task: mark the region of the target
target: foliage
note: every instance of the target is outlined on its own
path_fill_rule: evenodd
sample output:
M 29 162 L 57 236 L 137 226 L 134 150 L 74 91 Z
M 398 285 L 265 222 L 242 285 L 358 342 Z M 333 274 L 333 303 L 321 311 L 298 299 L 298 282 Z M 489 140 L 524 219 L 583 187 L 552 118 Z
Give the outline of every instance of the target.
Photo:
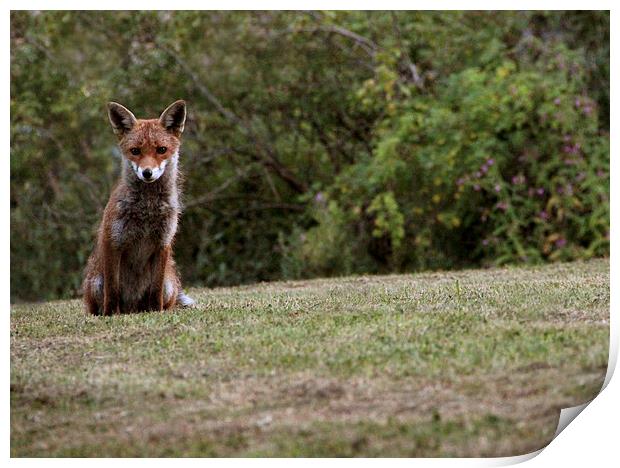
M 307 276 L 445 268 L 478 265 L 581 259 L 609 254 L 609 13 L 603 12 L 12 12 L 11 22 L 11 293 L 14 300 L 75 296 L 99 217 L 118 172 L 118 154 L 105 114 L 105 102 L 116 99 L 140 116 L 155 116 L 177 97 L 188 99 L 190 112 L 182 154 L 186 204 L 175 252 L 186 283 L 218 285 Z

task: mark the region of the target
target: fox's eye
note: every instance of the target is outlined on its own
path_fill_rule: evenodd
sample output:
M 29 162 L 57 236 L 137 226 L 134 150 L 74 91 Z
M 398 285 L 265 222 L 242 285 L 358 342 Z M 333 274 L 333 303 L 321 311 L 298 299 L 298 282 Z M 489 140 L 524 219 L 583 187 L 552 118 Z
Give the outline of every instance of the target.
M 160 147 L 157 147 L 156 151 L 158 154 L 162 154 L 166 153 L 167 149 L 167 148 L 163 146 L 158 146 Z
M 134 147 L 130 149 L 131 154 L 134 155 L 139 155 L 141 152 L 140 148 L 136 147 Z

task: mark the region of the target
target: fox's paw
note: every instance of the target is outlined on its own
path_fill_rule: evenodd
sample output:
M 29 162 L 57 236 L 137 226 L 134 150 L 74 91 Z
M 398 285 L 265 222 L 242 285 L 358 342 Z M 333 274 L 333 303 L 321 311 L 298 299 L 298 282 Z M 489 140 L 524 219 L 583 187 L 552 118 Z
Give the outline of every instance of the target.
M 196 302 L 192 298 L 188 296 L 183 292 L 181 291 L 178 296 L 177 301 L 177 302 L 181 307 L 186 308 L 196 307 Z

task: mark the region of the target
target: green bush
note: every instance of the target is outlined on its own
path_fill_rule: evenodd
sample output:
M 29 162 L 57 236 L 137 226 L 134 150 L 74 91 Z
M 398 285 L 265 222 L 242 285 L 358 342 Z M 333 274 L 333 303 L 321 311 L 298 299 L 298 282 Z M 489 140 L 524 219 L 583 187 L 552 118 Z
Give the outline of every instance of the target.
M 513 48 L 529 48 L 519 61 L 507 58 L 506 49 L 489 40 L 488 49 L 475 53 L 479 60 L 457 69 L 426 92 L 398 79 L 397 60 L 391 70 L 381 63 L 374 79 L 366 81 L 355 94 L 361 106 L 379 103 L 386 111 L 376 125 L 372 155 L 347 168 L 326 190 L 329 200 L 302 248 L 318 252 L 310 261 L 321 261 L 325 244 L 331 244 L 335 252 L 346 250 L 346 243 L 366 244 L 365 252 L 375 259 L 373 271 L 446 268 L 475 264 L 498 264 L 552 260 L 570 260 L 605 255 L 609 253 L 609 135 L 600 128 L 599 105 L 587 92 L 588 73 L 583 52 L 568 50 L 562 41 L 535 41 L 528 38 L 526 45 L 519 42 Z M 340 272 L 367 271 L 369 259 L 362 255 Z M 323 225 L 348 226 L 338 228 L 350 234 L 338 245 Z M 327 261 L 324 269 L 312 268 L 319 274 L 333 271 L 333 265 Z

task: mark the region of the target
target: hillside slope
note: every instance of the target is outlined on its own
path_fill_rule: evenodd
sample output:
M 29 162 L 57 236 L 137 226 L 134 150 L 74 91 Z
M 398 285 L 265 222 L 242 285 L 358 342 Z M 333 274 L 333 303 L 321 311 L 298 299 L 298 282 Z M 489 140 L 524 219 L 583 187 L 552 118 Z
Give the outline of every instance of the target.
M 606 371 L 609 336 L 609 261 L 596 261 L 535 267 L 289 282 L 190 292 L 199 302 L 197 309 L 99 318 L 84 315 L 79 300 L 15 306 L 11 309 L 11 456 L 509 456 L 533 451 L 545 445 L 554 433 L 560 409 L 590 400 L 598 392 Z

